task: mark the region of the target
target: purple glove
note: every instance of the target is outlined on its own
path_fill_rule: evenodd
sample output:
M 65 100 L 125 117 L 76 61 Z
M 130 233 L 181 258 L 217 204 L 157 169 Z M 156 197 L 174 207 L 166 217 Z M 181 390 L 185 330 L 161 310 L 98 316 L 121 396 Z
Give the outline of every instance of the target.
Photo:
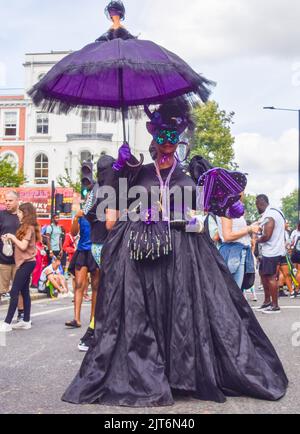
M 229 208 L 226 212 L 226 217 L 227 217 L 231 219 L 235 219 L 239 218 L 243 216 L 245 212 L 245 208 L 243 203 L 240 201 L 238 201 Z
M 119 150 L 118 156 L 118 160 L 114 163 L 113 168 L 114 170 L 119 171 L 124 168 L 124 167 L 126 164 L 130 159 L 132 155 L 131 152 L 129 145 L 126 141 L 121 147 Z

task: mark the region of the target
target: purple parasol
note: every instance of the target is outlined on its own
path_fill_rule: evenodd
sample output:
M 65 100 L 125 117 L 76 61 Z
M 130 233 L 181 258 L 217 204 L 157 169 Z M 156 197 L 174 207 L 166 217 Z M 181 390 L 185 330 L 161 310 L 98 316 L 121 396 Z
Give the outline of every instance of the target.
M 197 73 L 177 55 L 150 41 L 139 40 L 130 34 L 120 23 L 121 19 L 125 17 L 125 9 L 123 3 L 119 0 L 110 2 L 106 9 L 114 23 L 111 29 L 96 41 L 69 55 L 56 64 L 41 81 L 34 86 L 28 93 L 34 103 L 45 111 L 65 114 L 74 109 L 80 109 L 88 107 L 98 107 L 100 118 L 104 111 L 106 120 L 117 121 L 117 111 L 122 112 L 124 144 L 126 140 L 125 118 L 129 114 L 133 117 L 139 117 L 141 112 L 138 108 L 154 104 L 160 104 L 171 98 L 185 95 L 191 102 L 200 100 L 206 102 L 210 94 L 209 86 L 213 83 Z M 114 9 L 118 10 L 113 14 Z
M 125 40 L 118 38 L 107 42 L 96 42 L 88 45 L 79 51 L 73 53 L 57 63 L 43 79 L 33 87 L 29 93 L 35 104 L 50 112 L 67 113 L 74 108 L 91 107 L 118 109 L 155 104 L 159 104 L 170 98 L 186 94 L 198 96 L 203 102 L 207 101 L 210 93 L 208 89 L 210 82 L 196 72 L 185 62 L 176 55 L 150 41 L 131 39 Z

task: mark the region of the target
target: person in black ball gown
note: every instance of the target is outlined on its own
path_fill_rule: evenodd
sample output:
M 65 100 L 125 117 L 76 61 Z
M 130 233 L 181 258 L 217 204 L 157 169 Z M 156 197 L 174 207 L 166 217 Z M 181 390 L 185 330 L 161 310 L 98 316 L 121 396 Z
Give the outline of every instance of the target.
M 185 225 L 174 219 L 174 202 L 166 197 L 174 186 L 195 190 L 196 185 L 192 177 L 185 173 L 175 157 L 180 135 L 189 123 L 188 105 L 171 102 L 160 107 L 146 127 L 153 136 L 152 146 L 156 147 L 156 159 L 154 163 L 133 169 L 124 164 L 125 144 L 119 154 L 119 164 L 114 166 L 119 177 L 126 177 L 130 186 L 137 185 L 145 187 L 149 193 L 153 186 L 161 189 L 161 205 L 170 204 L 167 211 L 162 205 L 159 210 L 160 222 L 151 222 L 152 208 L 143 222 L 117 221 L 103 249 L 101 291 L 97 300 L 95 337 L 76 377 L 63 395 L 63 400 L 75 404 L 89 404 L 96 403 L 104 405 L 141 407 L 166 406 L 173 405 L 177 392 L 187 394 L 200 400 L 225 402 L 227 396 L 245 396 L 266 400 L 278 400 L 285 395 L 288 383 L 284 370 L 275 350 L 260 326 L 250 307 L 232 277 L 224 261 L 207 233 L 188 231 Z M 161 241 L 148 252 L 141 233 L 149 237 L 158 236 Z

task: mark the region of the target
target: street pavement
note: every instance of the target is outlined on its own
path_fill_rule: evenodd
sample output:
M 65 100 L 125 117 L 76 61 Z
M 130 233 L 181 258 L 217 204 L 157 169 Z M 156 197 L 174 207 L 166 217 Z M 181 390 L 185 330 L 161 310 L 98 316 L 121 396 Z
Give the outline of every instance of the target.
M 83 328 L 79 330 L 69 330 L 64 327 L 64 322 L 73 318 L 73 301 L 69 298 L 57 300 L 39 300 L 34 302 L 32 312 L 33 329 L 26 331 L 14 331 L 7 335 L 6 346 L 0 348 L 0 414 L 127 414 L 241 414 L 245 413 L 256 414 L 268 413 L 273 414 L 279 414 L 300 413 L 299 405 L 300 401 L 300 345 L 300 339 L 293 329 L 300 330 L 300 299 L 292 300 L 287 298 L 281 299 L 282 314 L 273 316 L 269 316 L 256 312 L 257 317 L 276 349 L 283 363 L 290 381 L 290 385 L 286 397 L 278 402 L 268 402 L 244 398 L 229 398 L 225 404 L 219 404 L 199 401 L 194 399 L 180 398 L 173 407 L 138 409 L 108 407 L 96 405 L 76 406 L 61 402 L 61 396 L 79 369 L 84 356 L 77 348 L 78 342 L 84 333 L 88 323 L 90 304 L 84 302 L 83 309 Z M 0 306 L 0 320 L 4 319 L 7 306 Z M 254 307 L 261 305 L 253 302 L 249 303 Z M 260 303 L 263 295 L 259 294 Z

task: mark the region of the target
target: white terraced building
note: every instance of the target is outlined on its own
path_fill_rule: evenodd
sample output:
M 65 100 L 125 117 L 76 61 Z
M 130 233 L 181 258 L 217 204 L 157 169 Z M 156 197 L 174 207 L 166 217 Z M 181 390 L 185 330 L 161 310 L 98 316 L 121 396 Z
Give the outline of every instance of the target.
M 68 52 L 53 52 L 49 53 L 26 53 L 24 66 L 25 70 L 25 88 L 23 94 L 16 96 L 16 102 L 13 96 L 6 97 L 0 96 L 0 156 L 9 153 L 14 157 L 19 167 L 23 167 L 28 180 L 27 186 L 50 185 L 52 181 L 56 181 L 59 175 L 64 175 L 66 171 L 74 181 L 78 178 L 81 161 L 86 160 L 93 157 L 95 162 L 104 153 L 116 157 L 119 148 L 122 143 L 123 132 L 121 122 L 116 124 L 102 122 L 98 120 L 96 111 L 85 110 L 80 114 L 58 115 L 43 113 L 35 107 L 26 92 L 52 68 L 54 64 L 70 53 Z M 146 119 L 138 121 L 129 120 L 129 143 L 134 154 L 138 157 L 140 153 L 144 154 L 146 163 L 151 161 L 148 149 L 152 138 L 147 132 L 145 125 Z M 20 143 L 19 127 L 21 114 L 24 134 Z M 18 158 L 14 149 L 24 146 L 23 154 Z M 18 107 L 20 104 L 23 108 L 22 114 Z M 27 109 L 24 117 L 24 107 Z M 23 101 L 19 100 L 23 96 Z

